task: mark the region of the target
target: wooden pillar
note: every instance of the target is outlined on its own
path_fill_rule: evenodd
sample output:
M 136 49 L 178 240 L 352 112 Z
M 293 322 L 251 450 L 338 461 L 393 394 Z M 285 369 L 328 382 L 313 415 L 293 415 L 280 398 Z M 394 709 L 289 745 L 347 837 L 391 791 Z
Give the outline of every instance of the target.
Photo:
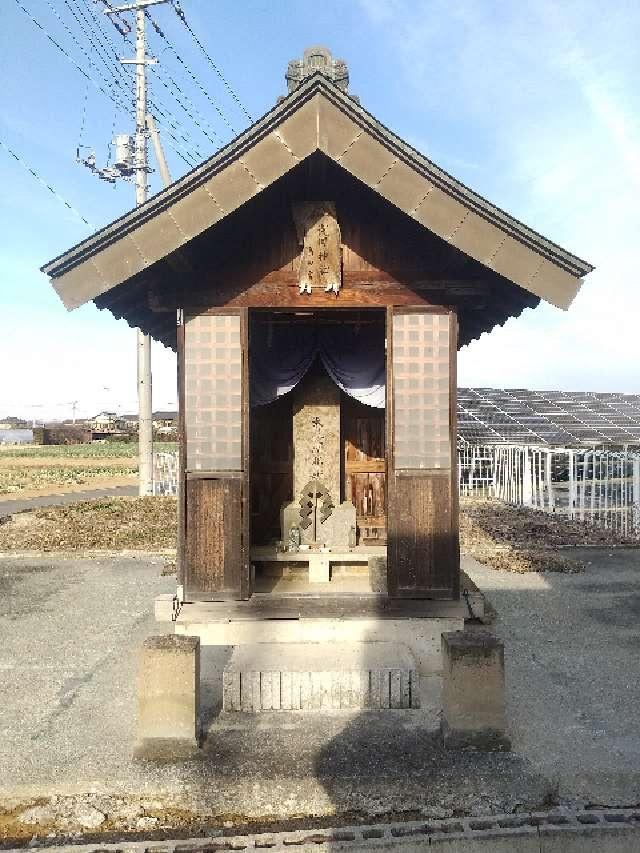
M 183 330 L 179 338 L 181 421 L 181 453 L 182 467 L 180 500 L 184 514 L 179 527 L 179 560 L 185 600 L 212 600 L 250 597 L 249 534 L 249 428 L 247 308 L 211 310 L 201 314 L 185 316 Z
M 419 309 L 393 308 L 387 312 L 387 454 L 388 476 L 388 578 L 389 594 L 396 597 L 454 599 L 459 597 L 458 493 L 455 451 L 456 445 L 456 379 L 457 319 L 454 313 L 441 309 Z

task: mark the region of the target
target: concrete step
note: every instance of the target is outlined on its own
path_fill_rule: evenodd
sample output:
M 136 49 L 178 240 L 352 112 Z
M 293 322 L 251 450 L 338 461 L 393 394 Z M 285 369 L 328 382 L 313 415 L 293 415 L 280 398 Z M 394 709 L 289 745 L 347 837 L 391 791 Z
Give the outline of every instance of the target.
M 418 708 L 420 704 L 418 671 L 414 657 L 404 644 L 389 642 L 355 642 L 351 643 L 259 643 L 236 646 L 223 674 L 223 707 L 225 711 L 238 712 L 358 709 L 377 710 Z

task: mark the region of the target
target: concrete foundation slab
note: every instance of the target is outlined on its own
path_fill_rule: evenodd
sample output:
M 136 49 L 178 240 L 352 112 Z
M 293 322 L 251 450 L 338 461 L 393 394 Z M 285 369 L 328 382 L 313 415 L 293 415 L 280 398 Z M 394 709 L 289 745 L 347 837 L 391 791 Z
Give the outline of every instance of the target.
M 242 711 L 252 713 L 277 710 L 290 711 L 357 709 L 377 710 L 418 708 L 420 704 L 419 677 L 413 656 L 402 643 L 367 643 L 302 644 L 288 643 L 247 644 L 235 648 L 223 674 L 223 707 L 225 711 Z
M 321 618 L 241 619 L 224 621 L 207 619 L 208 610 L 205 604 L 184 604 L 175 623 L 175 632 L 179 635 L 197 636 L 203 646 L 235 646 L 258 643 L 320 643 L 328 645 L 339 643 L 401 643 L 409 649 L 414 657 L 419 674 L 426 675 L 440 673 L 442 669 L 441 633 L 461 630 L 464 625 L 464 611 L 459 607 L 451 616 L 436 618 Z

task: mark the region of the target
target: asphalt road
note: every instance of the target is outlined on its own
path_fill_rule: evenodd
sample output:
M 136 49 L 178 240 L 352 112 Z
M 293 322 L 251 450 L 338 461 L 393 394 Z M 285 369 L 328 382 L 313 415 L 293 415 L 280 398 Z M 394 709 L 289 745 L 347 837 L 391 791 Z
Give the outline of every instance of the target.
M 56 494 L 15 500 L 0 500 L 0 518 L 5 517 L 24 511 L 49 506 L 61 505 L 109 497 L 134 496 L 138 494 L 138 486 L 134 484 L 122 486 Z

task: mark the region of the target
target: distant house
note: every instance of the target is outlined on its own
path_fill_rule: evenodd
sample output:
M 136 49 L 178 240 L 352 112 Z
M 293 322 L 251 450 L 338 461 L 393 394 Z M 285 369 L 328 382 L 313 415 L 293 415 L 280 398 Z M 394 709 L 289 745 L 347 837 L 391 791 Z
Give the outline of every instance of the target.
M 4 430 L 8 430 L 23 429 L 28 428 L 29 424 L 26 420 L 13 416 L 8 416 L 0 421 L 0 429 Z
M 137 432 L 138 428 L 138 414 L 125 414 L 121 415 L 119 419 L 122 424 L 123 428 L 128 432 Z
M 90 423 L 94 430 L 104 432 L 111 432 L 116 431 L 121 428 L 122 423 L 122 419 L 112 412 L 101 412 L 93 417 Z
M 152 413 L 152 422 L 154 431 L 161 433 L 167 433 L 174 432 L 177 427 L 177 413 L 174 411 L 157 411 Z M 138 414 L 125 414 L 118 417 L 118 421 L 127 432 L 138 432 Z
M 175 411 L 156 411 L 152 416 L 154 429 L 159 431 L 170 430 L 176 429 L 177 415 Z

